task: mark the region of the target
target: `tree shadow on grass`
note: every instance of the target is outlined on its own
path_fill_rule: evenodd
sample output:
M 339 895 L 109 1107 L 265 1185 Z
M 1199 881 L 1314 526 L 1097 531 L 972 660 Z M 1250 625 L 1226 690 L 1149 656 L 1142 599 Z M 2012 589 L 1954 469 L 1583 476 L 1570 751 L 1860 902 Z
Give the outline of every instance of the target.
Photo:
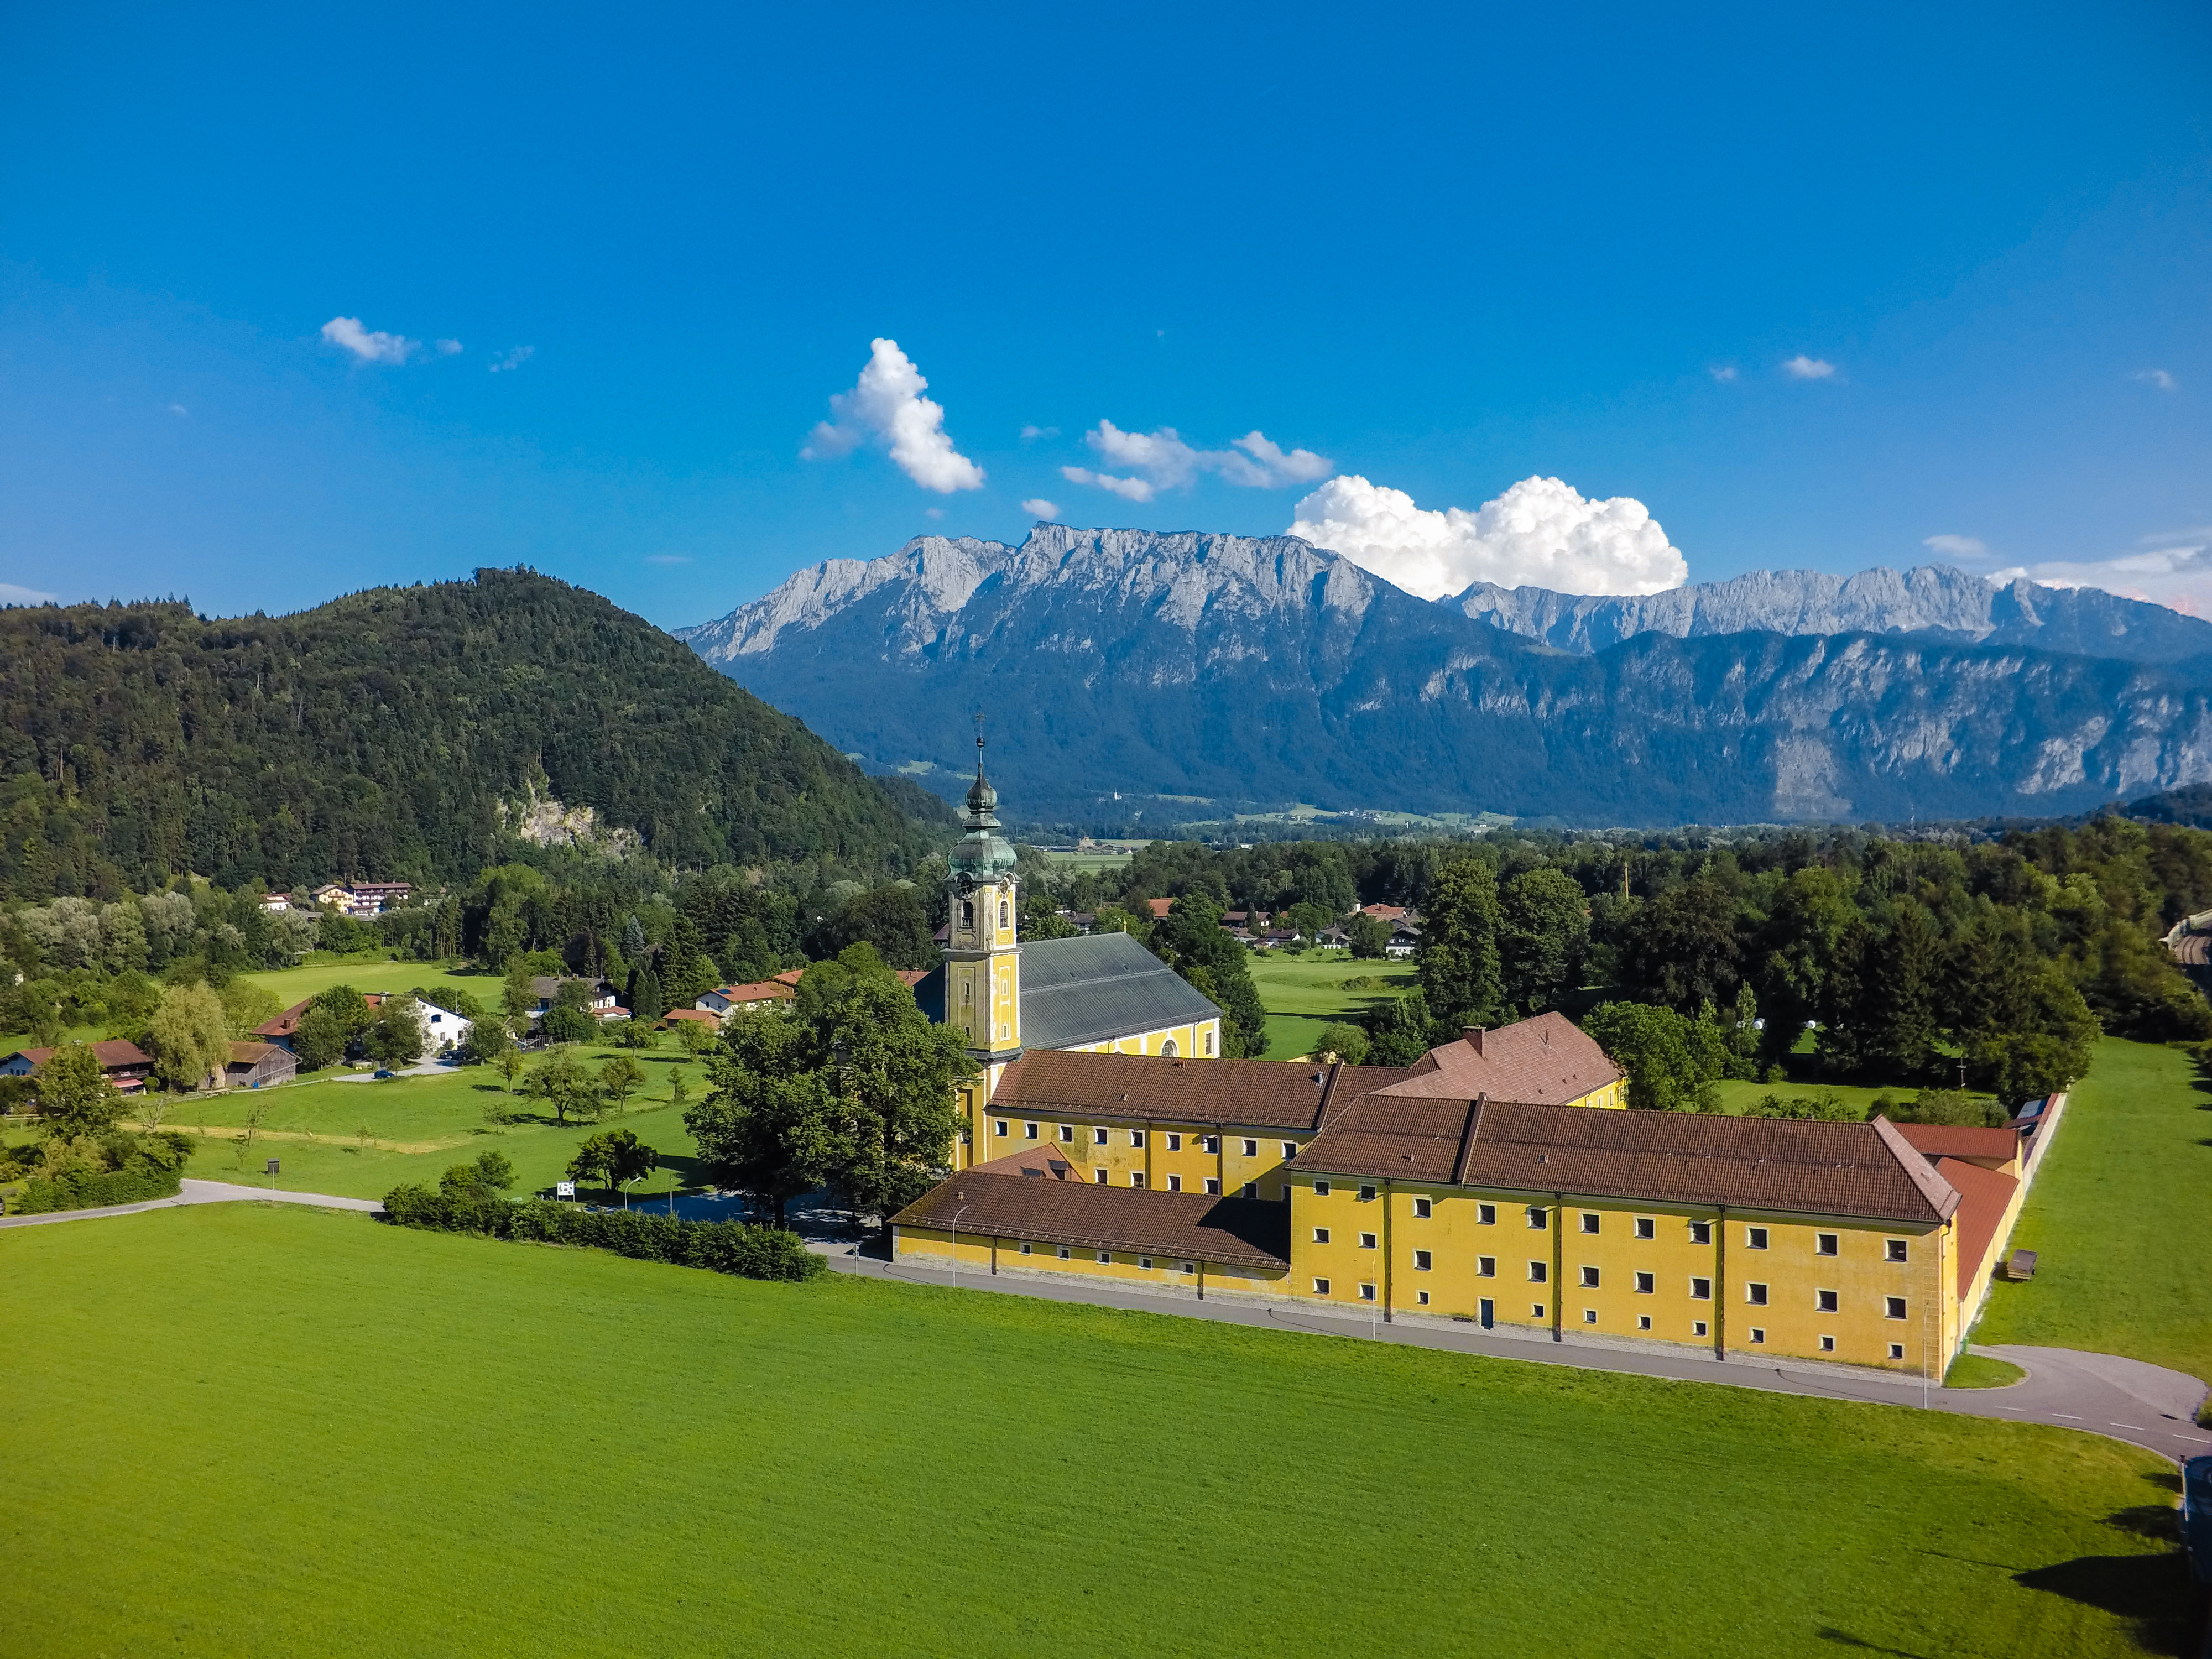
M 1817 1632 L 1819 1638 L 1845 1648 L 1868 1653 L 1893 1656 L 1894 1659 L 1931 1659 L 1931 1656 L 1910 1650 L 1894 1649 L 1868 1641 L 1832 1627 L 1823 1627 Z
M 2084 1557 L 2015 1575 L 2014 1582 L 2110 1613 L 2131 1622 L 2133 1637 L 2148 1652 L 2179 1656 L 2186 1651 L 2192 1622 L 2194 1600 L 2185 1558 L 2177 1551 L 2154 1554 Z

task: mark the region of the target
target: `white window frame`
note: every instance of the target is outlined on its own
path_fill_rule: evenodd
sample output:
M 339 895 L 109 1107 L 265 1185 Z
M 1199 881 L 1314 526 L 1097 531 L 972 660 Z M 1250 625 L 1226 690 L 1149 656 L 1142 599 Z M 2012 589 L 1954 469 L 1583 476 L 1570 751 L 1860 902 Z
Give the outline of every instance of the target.
M 1331 1294 L 1331 1280 L 1327 1278 L 1316 1277 L 1312 1280 L 1314 1295 L 1326 1297 Z
M 1109 1144 L 1109 1130 L 1103 1127 L 1094 1127 L 1092 1133 L 1092 1144 L 1102 1146 Z
M 1203 1190 L 1206 1195 L 1221 1195 L 1221 1184 L 1218 1177 L 1202 1177 Z
M 1747 1281 L 1744 1287 L 1747 1305 L 1763 1307 L 1771 1305 L 1770 1298 L 1771 1286 L 1768 1283 Z
M 1496 1266 L 1496 1258 L 1492 1256 L 1478 1256 L 1476 1277 L 1494 1279 L 1497 1275 Z
M 1838 1234 L 1831 1232 L 1815 1232 L 1815 1253 L 1817 1256 L 1835 1257 L 1840 1255 L 1840 1241 Z
M 1885 1301 L 1885 1318 L 1902 1321 L 1909 1318 L 1909 1304 L 1905 1297 L 1886 1297 Z
M 1548 1262 L 1537 1260 L 1530 1260 L 1528 1264 L 1528 1282 L 1541 1284 L 1548 1283 Z
M 1170 1172 L 1166 1176 L 1167 1190 L 1170 1192 L 1182 1192 L 1182 1176 L 1179 1173 Z
M 1316 1180 L 1313 1184 L 1313 1193 L 1317 1197 L 1323 1197 L 1330 1195 L 1332 1190 L 1330 1183 L 1325 1180 Z
M 1634 1218 L 1633 1237 L 1639 1240 L 1656 1240 L 1656 1218 L 1650 1217 L 1638 1217 Z
M 1378 1237 L 1376 1233 L 1363 1231 L 1358 1236 L 1360 1248 L 1366 1249 L 1373 1249 L 1378 1248 Z
M 1580 1232 L 1585 1235 L 1597 1235 L 1601 1232 L 1601 1212 L 1580 1212 L 1579 1216 Z
M 1253 1138 L 1243 1138 L 1242 1141 L 1243 1155 L 1246 1157 L 1257 1157 L 1257 1139 Z
M 1496 1206 L 1492 1203 L 1479 1203 L 1477 1206 L 1476 1224 L 1485 1225 L 1496 1225 Z
M 1432 1218 L 1432 1200 L 1427 1197 L 1417 1196 L 1413 1200 L 1413 1212 L 1415 1218 Z
M 1414 1271 L 1424 1272 L 1431 1271 L 1432 1267 L 1432 1255 L 1431 1250 L 1416 1249 L 1413 1253 Z
M 1769 1228 L 1763 1226 L 1746 1226 L 1745 1249 L 1753 1250 L 1766 1250 L 1769 1247 Z
M 1648 1295 L 1656 1294 L 1656 1275 L 1650 1272 L 1636 1272 L 1633 1275 L 1633 1291 L 1635 1294 Z

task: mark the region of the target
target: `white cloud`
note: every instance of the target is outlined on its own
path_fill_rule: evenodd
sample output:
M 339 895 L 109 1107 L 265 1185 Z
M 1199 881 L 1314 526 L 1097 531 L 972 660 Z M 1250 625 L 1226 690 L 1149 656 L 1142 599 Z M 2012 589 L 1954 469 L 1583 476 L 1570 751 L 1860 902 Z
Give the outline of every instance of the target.
M 520 345 L 511 349 L 494 360 L 489 367 L 489 373 L 511 372 L 520 368 L 534 356 L 534 345 Z
M 1626 497 L 1588 501 L 1559 479 L 1534 477 L 1521 481 L 1475 511 L 1419 509 L 1409 495 L 1349 475 L 1334 477 L 1300 501 L 1288 533 L 1334 550 L 1408 592 L 1432 599 L 1457 592 L 1480 580 L 1504 586 L 1536 586 L 1571 593 L 1650 594 L 1680 586 L 1687 578 L 1687 563 L 1642 503 Z
M 1831 362 L 1801 354 L 1780 365 L 1784 373 L 1791 378 L 1802 380 L 1823 380 L 1832 377 L 1836 372 L 1836 366 Z
M 1985 543 L 1976 538 L 1950 534 L 1938 534 L 1923 538 L 1923 545 L 1937 553 L 1954 557 L 1977 559 L 1989 556 L 1990 550 Z
M 1991 581 L 2008 582 L 2022 578 L 2051 587 L 2094 587 L 2124 597 L 2150 601 L 2198 617 L 2212 618 L 2212 526 L 2144 539 L 2148 544 L 2137 551 L 2100 561 L 2049 561 L 1991 572 Z
M 1047 499 L 1039 497 L 1025 499 L 1020 504 L 1024 512 L 1038 520 L 1048 521 L 1057 520 L 1060 510 L 1056 504 Z
M 945 511 L 942 507 L 932 507 L 925 509 L 925 516 L 928 517 L 934 520 L 941 520 L 945 515 Z
M 957 453 L 945 429 L 943 406 L 921 395 L 928 384 L 912 361 L 888 337 L 872 341 L 872 354 L 852 391 L 834 395 L 830 401 L 838 423 L 817 422 L 801 453 L 804 459 L 829 459 L 845 455 L 871 437 L 887 445 L 892 460 L 919 486 L 942 494 L 982 487 L 985 470 Z
M 649 564 L 659 566 L 671 566 L 687 565 L 695 562 L 692 556 L 672 553 L 664 553 L 647 556 L 644 562 Z
M 10 582 L 0 581 L 0 605 L 40 605 L 53 602 L 57 596 L 53 593 L 35 590 Z
M 1710 366 L 1707 373 L 1717 382 L 1725 383 L 1735 381 L 1739 377 L 1739 369 L 1734 365 Z
M 454 339 L 447 338 L 438 340 L 434 343 L 437 352 L 442 356 L 458 355 L 463 352 L 465 348 L 461 343 Z
M 350 352 L 359 362 L 399 365 L 421 349 L 419 342 L 396 334 L 366 330 L 359 318 L 337 316 L 325 324 L 319 331 L 323 340 Z
M 1107 419 L 1085 435 L 1090 447 L 1118 471 L 1108 472 L 1069 466 L 1060 470 L 1070 482 L 1103 489 L 1133 501 L 1149 501 L 1160 491 L 1189 487 L 1200 474 L 1212 473 L 1235 485 L 1255 488 L 1278 488 L 1318 480 L 1328 475 L 1332 465 L 1327 459 L 1305 449 L 1284 450 L 1255 429 L 1221 450 L 1200 450 L 1183 441 L 1175 428 L 1164 427 L 1148 434 L 1124 431 Z
M 167 407 L 168 412 L 181 417 L 189 416 L 189 409 L 179 403 L 172 403 Z
M 2177 389 L 2178 382 L 2172 374 L 2162 368 L 2152 368 L 2131 374 L 2129 378 L 2133 381 L 2147 384 L 2162 391 L 2172 391 Z
M 1060 434 L 1060 428 L 1054 427 L 1042 427 L 1033 424 L 1026 424 L 1020 430 L 1019 436 L 1021 441 L 1026 443 L 1042 438 L 1057 438 Z

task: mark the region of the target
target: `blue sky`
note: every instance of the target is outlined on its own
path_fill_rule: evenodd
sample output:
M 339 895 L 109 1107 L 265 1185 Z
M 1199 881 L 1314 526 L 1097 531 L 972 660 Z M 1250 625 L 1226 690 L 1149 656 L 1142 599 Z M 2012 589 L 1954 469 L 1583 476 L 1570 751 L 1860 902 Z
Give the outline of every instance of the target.
M 874 556 L 928 532 L 1018 539 L 1041 499 L 1068 522 L 1276 533 L 1323 475 L 1370 481 L 1348 513 L 1394 499 L 1471 513 L 1533 476 L 1643 504 L 1695 580 L 1762 567 L 1908 565 L 1936 556 L 2112 585 L 2212 611 L 2212 15 L 2201 5 L 1735 9 L 1668 18 L 1644 8 L 963 8 L 11 9 L 0 17 L 0 584 L 66 599 L 180 593 L 208 612 L 295 609 L 348 589 L 527 562 L 671 625 L 716 615 L 823 556 Z M 881 337 L 919 368 L 968 488 L 924 489 L 853 405 L 832 416 Z M 1510 535 L 1422 518 L 1465 559 L 1511 571 Z M 392 363 L 324 337 L 336 319 L 417 343 Z M 1114 435 L 1165 429 L 1189 447 L 1139 468 Z M 1258 465 L 1231 442 L 1253 432 L 1310 462 Z M 802 457 L 817 422 L 836 419 L 851 453 Z

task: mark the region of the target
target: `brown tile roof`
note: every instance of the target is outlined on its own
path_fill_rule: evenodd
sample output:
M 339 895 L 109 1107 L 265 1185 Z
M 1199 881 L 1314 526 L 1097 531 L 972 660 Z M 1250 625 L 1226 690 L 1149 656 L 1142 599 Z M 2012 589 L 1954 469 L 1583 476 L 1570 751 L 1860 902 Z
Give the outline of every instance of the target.
M 1487 1102 L 1412 1098 L 1386 1092 L 1367 1095 L 1337 1114 L 1297 1161 L 1301 1170 L 1502 1189 L 1745 1208 L 1934 1224 L 1952 1213 L 1959 1194 L 1886 1122 L 1832 1124 Z
M 289 1036 L 295 1034 L 300 1019 L 311 1004 L 312 999 L 296 1003 L 281 1014 L 255 1027 L 252 1033 L 256 1036 L 269 1038 Z
M 1320 1125 L 1324 1108 L 1405 1077 L 1403 1069 L 1254 1060 L 1210 1060 L 1034 1049 L 1009 1066 L 992 1095 L 991 1109 L 1004 1115 L 1053 1115 L 1130 1118 L 1311 1130 Z
M 1955 1188 L 1960 1196 L 1956 1212 L 1957 1296 L 1966 1296 L 2019 1185 L 2015 1178 L 1955 1158 L 1944 1158 L 1935 1166 L 1936 1171 Z
M 1489 1031 L 1479 1031 L 1428 1052 L 1404 1080 L 1390 1087 L 1391 1094 L 1469 1100 L 1486 1095 L 1492 1100 L 1537 1104 L 1564 1105 L 1620 1079 L 1624 1075 L 1594 1040 L 1562 1015 L 1553 1012 Z
M 1911 1124 L 1894 1124 L 1897 1133 L 1912 1147 L 1931 1160 L 1942 1158 L 2013 1160 L 2020 1156 L 2020 1133 L 2014 1128 Z
M 735 1003 L 787 1000 L 796 997 L 795 987 L 781 979 L 718 987 L 713 993 Z
M 665 1027 L 671 1020 L 708 1024 L 719 1029 L 721 1023 L 721 1017 L 711 1011 L 694 1009 L 677 1009 L 669 1011 L 663 1015 L 661 1023 Z M 627 1015 L 630 1011 L 622 1010 L 623 1014 Z
M 89 1045 L 104 1069 L 110 1070 L 132 1066 L 152 1066 L 152 1057 L 127 1040 L 112 1039 L 94 1042 Z M 31 1062 L 34 1069 L 41 1066 L 58 1050 L 52 1046 L 15 1050 Z
M 891 1218 L 892 1225 L 951 1229 L 986 1236 L 1234 1265 L 1281 1268 L 1288 1266 L 1289 1207 L 1270 1201 L 1093 1185 L 1076 1182 L 986 1172 L 978 1168 L 957 1175 Z

